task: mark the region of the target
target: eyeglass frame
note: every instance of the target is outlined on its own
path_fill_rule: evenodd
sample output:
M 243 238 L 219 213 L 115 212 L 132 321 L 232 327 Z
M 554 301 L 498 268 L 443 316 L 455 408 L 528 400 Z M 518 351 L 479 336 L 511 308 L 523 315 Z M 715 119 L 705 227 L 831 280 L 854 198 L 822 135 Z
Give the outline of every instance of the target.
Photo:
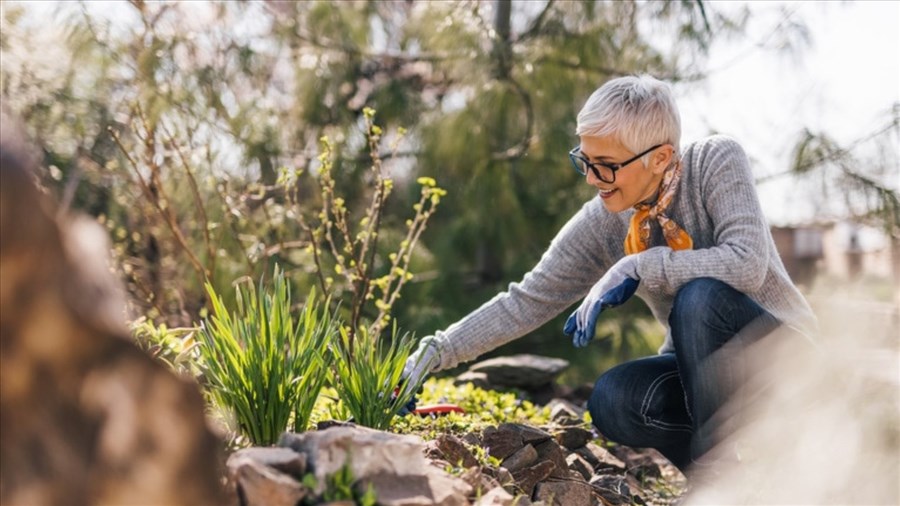
M 618 163 L 592 162 L 578 154 L 581 150 L 580 144 L 574 147 L 568 154 L 571 162 L 576 171 L 583 176 L 586 175 L 586 171 L 580 167 L 578 161 L 583 162 L 584 166 L 588 167 L 599 180 L 608 183 L 614 183 L 616 178 L 616 172 L 645 155 L 656 149 L 665 145 L 665 143 L 656 145 L 625 161 Z M 601 172 L 596 166 L 598 165 L 611 171 L 612 177 L 610 181 L 601 176 Z

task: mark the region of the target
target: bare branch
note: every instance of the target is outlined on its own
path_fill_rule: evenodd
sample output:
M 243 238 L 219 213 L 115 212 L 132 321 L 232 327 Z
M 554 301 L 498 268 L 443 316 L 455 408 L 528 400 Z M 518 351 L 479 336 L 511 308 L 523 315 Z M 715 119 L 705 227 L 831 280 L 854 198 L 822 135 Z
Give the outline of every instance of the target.
M 515 41 L 524 41 L 540 34 L 546 17 L 549 12 L 553 7 L 556 0 L 548 0 L 539 15 L 533 20 L 529 26 Z
M 517 144 L 500 153 L 493 153 L 492 160 L 501 161 L 517 159 L 525 156 L 533 141 L 534 115 L 533 107 L 529 93 L 513 78 L 506 79 L 512 86 L 522 100 L 526 116 L 526 131 L 522 140 Z
M 171 214 L 165 211 L 162 206 L 157 195 L 154 195 L 148 184 L 140 173 L 139 167 L 132 156 L 128 152 L 115 130 L 110 127 L 107 129 L 114 141 L 133 168 L 139 182 L 142 192 L 147 200 L 152 203 L 172 233 L 180 247 L 183 249 L 188 256 L 191 263 L 202 279 L 206 279 L 208 274 L 189 246 L 179 227 Z
M 204 238 L 207 250 L 208 260 L 207 272 L 214 272 L 215 268 L 215 252 L 212 243 L 209 231 L 210 227 L 203 200 L 200 194 L 197 182 L 190 165 L 180 145 L 176 142 L 171 134 L 164 124 L 160 124 L 165 135 L 168 145 L 175 150 L 188 177 L 189 185 L 193 194 L 196 208 L 201 219 Z

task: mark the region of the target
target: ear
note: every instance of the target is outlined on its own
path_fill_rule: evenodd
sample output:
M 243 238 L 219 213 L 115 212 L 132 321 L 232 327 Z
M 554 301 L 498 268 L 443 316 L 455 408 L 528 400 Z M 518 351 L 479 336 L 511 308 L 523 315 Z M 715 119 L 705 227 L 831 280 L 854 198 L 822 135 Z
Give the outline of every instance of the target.
M 668 168 L 672 161 L 674 156 L 674 147 L 670 144 L 666 144 L 654 151 L 650 158 L 649 165 L 650 170 L 656 175 L 660 175 Z

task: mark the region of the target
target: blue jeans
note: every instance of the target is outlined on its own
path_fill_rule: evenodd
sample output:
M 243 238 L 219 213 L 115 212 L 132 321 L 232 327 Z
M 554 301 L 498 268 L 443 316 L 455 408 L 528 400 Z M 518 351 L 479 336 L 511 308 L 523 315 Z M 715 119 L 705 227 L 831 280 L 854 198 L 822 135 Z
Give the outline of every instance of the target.
M 700 278 L 685 284 L 676 295 L 668 322 L 676 352 L 638 359 L 621 364 L 604 373 L 597 381 L 588 405 L 594 425 L 608 439 L 627 446 L 656 448 L 682 471 L 715 446 L 722 422 L 715 415 L 737 390 L 744 378 L 741 348 L 779 327 L 779 322 L 747 296 L 722 282 L 711 278 Z M 730 341 L 730 345 L 719 353 L 714 353 Z

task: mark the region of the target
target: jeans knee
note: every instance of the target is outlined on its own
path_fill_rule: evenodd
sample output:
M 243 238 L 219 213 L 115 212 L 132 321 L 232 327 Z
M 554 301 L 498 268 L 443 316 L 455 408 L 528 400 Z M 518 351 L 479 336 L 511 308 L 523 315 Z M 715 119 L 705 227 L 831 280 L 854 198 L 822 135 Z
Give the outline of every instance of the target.
M 592 423 L 600 433 L 609 439 L 620 443 L 627 439 L 626 431 L 623 427 L 623 417 L 627 416 L 621 404 L 616 400 L 621 390 L 621 386 L 610 380 L 609 374 L 600 377 L 596 383 L 588 403 L 588 410 L 591 416 Z
M 732 287 L 723 282 L 713 278 L 698 278 L 687 283 L 680 288 L 676 294 L 669 318 L 669 322 L 674 338 L 680 329 L 687 325 L 692 326 L 707 323 L 710 319 L 718 317 L 722 313 L 722 309 L 729 307 L 735 303 L 735 299 L 743 295 Z
M 680 312 L 706 306 L 715 303 L 722 298 L 723 291 L 736 291 L 725 283 L 713 278 L 697 278 L 683 285 L 676 294 L 673 304 L 673 313 Z

